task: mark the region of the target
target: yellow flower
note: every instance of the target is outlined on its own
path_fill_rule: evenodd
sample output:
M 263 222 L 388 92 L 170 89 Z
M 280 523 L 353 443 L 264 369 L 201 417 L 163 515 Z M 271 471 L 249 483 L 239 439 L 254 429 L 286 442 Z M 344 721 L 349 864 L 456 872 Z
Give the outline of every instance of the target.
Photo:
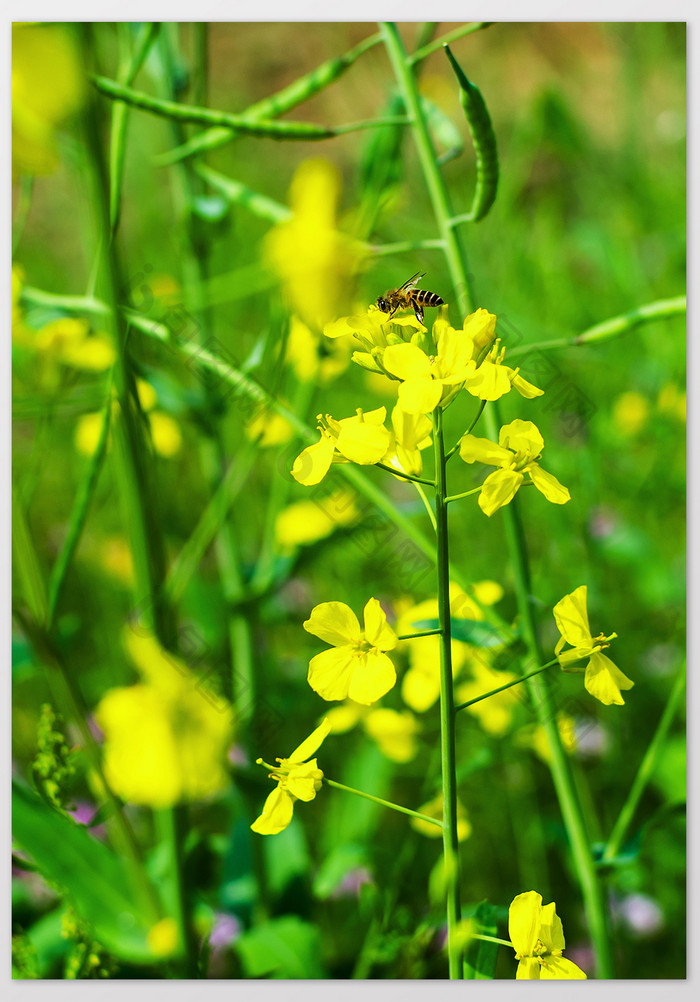
M 171 417 L 163 412 L 154 410 L 157 404 L 157 395 L 150 383 L 138 378 L 136 384 L 140 403 L 149 425 L 154 449 L 157 453 L 165 458 L 171 458 L 179 452 L 182 444 L 182 436 L 177 422 Z M 74 440 L 77 451 L 87 457 L 94 456 L 102 432 L 103 414 L 99 412 L 83 415 L 78 421 L 75 429 Z M 113 395 L 111 421 L 115 422 L 119 418 L 120 410 L 115 391 Z M 111 448 L 111 430 L 108 439 L 108 448 Z
M 509 935 L 519 963 L 515 979 L 586 979 L 585 973 L 576 965 L 561 956 L 565 946 L 562 923 L 555 910 L 555 902 L 542 906 L 542 896 L 533 890 L 514 897 L 509 909 Z
M 268 795 L 261 814 L 250 827 L 254 831 L 260 834 L 277 834 L 286 828 L 292 819 L 295 800 L 311 801 L 322 786 L 323 773 L 317 766 L 317 760 L 308 758 L 314 754 L 330 731 L 330 722 L 325 718 L 320 725 L 286 758 L 276 758 L 277 766 L 271 766 L 258 759 L 256 763 L 266 765 L 271 771 L 270 776 L 279 785 Z
M 378 600 L 372 597 L 364 607 L 364 632 L 360 627 L 358 619 L 348 606 L 340 602 L 326 602 L 314 607 L 308 620 L 303 623 L 304 629 L 333 646 L 312 658 L 309 664 L 308 679 L 311 688 L 326 700 L 342 700 L 348 697 L 361 704 L 370 705 L 392 688 L 396 681 L 396 673 L 392 662 L 385 652 L 393 649 L 397 642 L 396 636 L 387 623 L 385 615 Z
M 156 957 L 161 958 L 171 956 L 177 949 L 179 942 L 179 936 L 177 924 L 173 918 L 167 917 L 157 922 L 149 931 L 147 935 L 147 942 L 152 952 Z
M 315 379 L 322 384 L 326 384 L 346 370 L 350 360 L 350 349 L 340 341 L 332 342 L 329 347 L 325 342 L 321 353 L 321 335 L 304 323 L 296 316 L 292 316 L 286 345 L 285 362 L 292 368 L 297 379 L 302 382 L 309 382 Z
M 288 420 L 278 413 L 269 411 L 262 411 L 253 418 L 246 426 L 245 431 L 248 438 L 256 442 L 261 448 L 268 448 L 283 444 L 290 440 L 294 434 L 294 428 Z
M 164 458 L 171 458 L 179 452 L 182 444 L 182 436 L 178 424 L 171 416 L 161 412 L 153 412 L 148 415 L 153 445 L 156 452 Z
M 649 400 L 640 394 L 632 391 L 628 391 L 617 397 L 613 405 L 612 412 L 613 422 L 620 433 L 627 437 L 635 436 L 647 424 L 651 410 Z
M 429 636 L 404 641 L 407 647 L 410 666 L 403 678 L 401 692 L 404 702 L 416 712 L 424 712 L 434 705 L 440 694 L 440 642 L 438 636 Z M 438 603 L 436 597 L 411 606 L 402 613 L 397 623 L 397 633 L 403 635 L 420 630 L 415 624 L 425 620 L 438 620 Z M 482 610 L 459 586 L 451 581 L 449 589 L 451 617 L 482 621 L 484 617 Z M 453 677 L 457 676 L 472 652 L 472 648 L 467 644 L 453 638 L 451 647 Z M 494 582 L 482 582 L 474 586 L 475 594 L 484 605 L 492 605 L 502 597 L 502 588 Z
M 134 631 L 126 631 L 126 647 L 144 679 L 142 683 L 109 690 L 96 709 L 97 722 L 105 734 L 104 763 L 106 777 L 115 792 L 126 801 L 158 808 L 170 807 L 179 802 L 198 800 L 219 792 L 229 783 L 226 756 L 232 738 L 232 715 L 228 703 L 219 696 L 213 697 L 180 659 L 162 649 L 153 636 L 140 637 Z
M 407 414 L 399 403 L 392 409 L 392 424 L 393 432 L 389 446 L 385 455 L 381 460 L 385 465 L 392 466 L 398 470 L 418 477 L 422 473 L 423 465 L 420 450 L 424 449 L 431 444 L 432 423 L 426 415 L 420 414 Z
M 552 760 L 551 749 L 545 728 L 539 724 L 522 726 L 514 735 L 514 741 L 520 747 L 530 748 L 545 764 L 550 764 Z M 557 726 L 565 752 L 572 754 L 576 749 L 576 730 L 574 718 L 559 712 L 557 716 Z
M 529 399 L 543 395 L 543 391 L 529 382 L 519 375 L 519 368 L 513 369 L 503 363 L 505 352 L 505 346 L 499 349 L 500 339 L 498 339 L 488 353 L 486 357 L 479 365 L 474 376 L 466 385 L 468 392 L 481 400 L 494 401 L 510 391 L 511 387 L 515 388 L 523 397 Z
M 60 28 L 15 23 L 12 28 L 12 147 L 13 173 L 25 173 L 44 174 L 49 173 L 59 164 L 54 131 L 62 121 L 79 109 L 83 102 L 85 93 L 85 74 L 69 36 Z
M 382 407 L 365 413 L 359 407 L 355 416 L 338 420 L 333 419 L 330 415 L 318 415 L 320 437 L 319 442 L 303 450 L 293 463 L 292 476 L 300 483 L 306 486 L 315 485 L 324 478 L 333 462 L 354 462 L 360 465 L 373 465 L 381 460 L 389 447 L 391 439 L 389 431 L 384 427 L 386 408 Z
M 351 524 L 359 518 L 360 513 L 355 503 L 355 495 L 345 490 L 338 490 L 326 498 L 312 501 L 304 500 L 291 504 L 278 514 L 275 525 L 275 537 L 278 544 L 284 550 L 293 550 L 298 546 L 311 544 L 330 535 L 337 528 Z
M 686 392 L 678 388 L 673 382 L 665 384 L 660 391 L 658 396 L 657 403 L 658 410 L 662 413 L 667 414 L 678 419 L 681 423 L 685 423 L 686 419 Z
M 460 842 L 465 840 L 471 835 L 472 829 L 467 812 L 462 803 L 458 799 L 457 804 L 457 837 Z M 444 804 L 442 794 L 438 794 L 435 798 L 418 808 L 419 813 L 442 821 L 444 816 Z M 412 817 L 410 823 L 413 828 L 428 837 L 434 838 L 441 837 L 442 832 L 439 827 L 421 819 Z
M 417 750 L 416 739 L 420 727 L 409 710 L 400 712 L 385 708 L 369 708 L 349 700 L 339 706 L 331 709 L 327 715 L 333 733 L 337 734 L 347 732 L 361 722 L 366 733 L 375 740 L 381 752 L 388 758 L 399 763 L 406 763 L 414 758 Z
M 497 471 L 489 475 L 482 486 L 478 501 L 480 508 L 488 516 L 510 502 L 524 481 L 526 473 L 538 490 L 552 503 L 563 504 L 570 500 L 569 491 L 552 475 L 543 470 L 538 464 L 544 445 L 544 440 L 533 422 L 517 419 L 500 428 L 498 444 L 470 434 L 463 436 L 460 445 L 460 456 L 467 463 L 477 462 L 500 467 Z
M 305 324 L 318 330 L 342 309 L 356 273 L 365 253 L 361 245 L 336 229 L 336 210 L 340 192 L 340 176 L 333 164 L 321 159 L 312 159 L 302 163 L 295 173 L 290 190 L 291 219 L 275 226 L 268 235 L 265 246 L 266 254 L 272 266 L 281 279 L 292 309 Z
M 620 690 L 628 690 L 634 685 L 602 651 L 609 646 L 611 640 L 617 637 L 616 632 L 606 637 L 602 633 L 594 639 L 591 634 L 587 612 L 587 586 L 583 585 L 554 605 L 553 613 L 561 636 L 554 650 L 564 671 L 584 671 L 583 667 L 577 666 L 577 662 L 589 659 L 585 669 L 584 685 L 589 693 L 606 705 L 625 705 Z M 568 643 L 572 648 L 562 653 L 564 646 Z
M 370 372 L 396 378 L 391 376 L 384 367 L 382 361 L 385 349 L 389 346 L 413 342 L 427 347 L 427 328 L 414 317 L 394 317 L 390 319 L 373 304 L 364 313 L 342 317 L 325 325 L 323 331 L 324 335 L 333 341 L 352 334 L 364 350 L 352 352 L 352 361 Z
M 513 689 L 507 689 L 465 708 L 468 713 L 477 718 L 482 728 L 488 733 L 498 737 L 504 735 L 510 726 L 513 714 L 518 702 L 518 698 Z M 486 663 L 482 656 L 474 656 L 471 662 L 472 679 L 461 683 L 456 690 L 456 703 L 464 703 L 483 695 L 488 691 L 515 681 L 519 675 L 505 671 L 495 671 Z
M 399 401 L 404 411 L 410 414 L 426 414 L 431 412 L 439 405 L 444 406 L 451 401 L 461 387 L 476 371 L 476 364 L 473 359 L 474 346 L 472 337 L 465 331 L 457 331 L 447 325 L 440 325 L 436 345 L 436 354 L 429 355 L 414 343 L 405 343 L 388 346 L 383 353 L 382 365 L 389 374 L 401 380 L 399 391 Z

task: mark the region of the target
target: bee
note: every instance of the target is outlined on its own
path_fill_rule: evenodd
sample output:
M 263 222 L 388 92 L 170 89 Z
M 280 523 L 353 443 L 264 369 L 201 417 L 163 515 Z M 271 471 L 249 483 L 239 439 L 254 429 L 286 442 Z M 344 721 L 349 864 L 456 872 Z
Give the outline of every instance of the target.
M 380 311 L 393 315 L 398 309 L 413 309 L 415 315 L 419 322 L 423 323 L 423 308 L 428 307 L 436 307 L 444 304 L 444 300 L 436 294 L 425 290 L 415 289 L 416 284 L 424 277 L 426 273 L 417 273 L 397 289 L 390 289 L 376 300 L 376 305 Z

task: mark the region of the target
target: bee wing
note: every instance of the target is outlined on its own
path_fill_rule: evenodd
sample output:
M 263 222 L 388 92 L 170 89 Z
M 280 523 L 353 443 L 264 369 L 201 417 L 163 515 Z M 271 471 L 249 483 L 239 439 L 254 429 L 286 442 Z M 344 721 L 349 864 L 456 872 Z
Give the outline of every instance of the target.
M 411 289 L 424 277 L 426 273 L 415 273 L 412 277 L 403 284 L 397 291 L 407 291 Z

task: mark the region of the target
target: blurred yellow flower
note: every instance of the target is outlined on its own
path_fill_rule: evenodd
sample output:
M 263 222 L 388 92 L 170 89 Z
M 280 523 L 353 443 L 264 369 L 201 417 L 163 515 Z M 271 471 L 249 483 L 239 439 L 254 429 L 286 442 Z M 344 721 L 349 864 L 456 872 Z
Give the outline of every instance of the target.
M 657 403 L 658 410 L 662 413 L 677 418 L 680 422 L 685 423 L 686 419 L 686 392 L 678 387 L 675 383 L 666 383 L 659 392 Z
M 604 704 L 625 705 L 620 691 L 631 689 L 634 684 L 602 651 L 610 646 L 610 641 L 618 636 L 615 632 L 608 636 L 601 633 L 593 639 L 590 629 L 587 612 L 587 586 L 581 585 L 555 605 L 553 612 L 561 636 L 555 648 L 555 653 L 563 671 L 585 671 L 584 685 L 588 692 Z M 585 668 L 578 663 L 589 659 Z M 567 643 L 571 645 L 569 651 L 562 650 Z
M 330 535 L 336 528 L 349 525 L 358 520 L 361 514 L 355 503 L 355 495 L 348 491 L 340 489 L 325 498 L 316 500 L 304 500 L 291 504 L 278 514 L 275 525 L 275 537 L 278 545 L 285 550 L 292 550 L 299 546 L 311 544 Z
M 484 482 L 478 498 L 479 507 L 488 516 L 510 502 L 524 482 L 526 474 L 548 501 L 555 504 L 564 504 L 570 500 L 570 493 L 554 476 L 541 468 L 538 462 L 544 447 L 544 441 L 539 430 L 533 422 L 517 419 L 500 428 L 498 444 L 471 434 L 464 435 L 460 444 L 460 456 L 468 465 L 476 462 L 500 467 L 497 471 L 489 475 Z
M 179 452 L 182 444 L 182 437 L 178 423 L 169 415 L 161 412 L 153 412 L 148 415 L 154 450 L 164 458 L 171 458 Z
M 614 425 L 621 434 L 627 437 L 633 436 L 643 429 L 649 419 L 651 408 L 647 398 L 634 391 L 627 391 L 617 397 L 613 404 L 612 415 Z
M 563 958 L 562 954 L 565 944 L 561 920 L 556 914 L 554 901 L 543 907 L 541 895 L 533 890 L 515 896 L 509 908 L 509 934 L 518 964 L 516 979 L 586 979 L 585 973 L 572 962 Z
M 251 440 L 256 441 L 261 448 L 268 448 L 283 444 L 290 440 L 295 433 L 293 427 L 289 421 L 278 413 L 269 411 L 261 411 L 246 426 L 245 430 L 247 437 Z
M 520 747 L 530 748 L 544 763 L 549 765 L 552 760 L 551 749 L 545 728 L 539 724 L 531 724 L 520 728 L 514 735 L 514 743 Z M 576 732 L 574 718 L 560 712 L 557 716 L 557 725 L 564 749 L 568 754 L 572 754 L 576 749 Z
M 471 835 L 472 826 L 469 820 L 467 811 L 461 802 L 457 799 L 457 837 L 460 842 L 465 840 Z M 443 821 L 444 809 L 443 797 L 441 793 L 430 801 L 418 808 L 419 813 Z M 421 819 L 412 817 L 410 823 L 415 830 L 430 838 L 438 838 L 442 836 L 442 832 L 439 827 Z
M 182 445 L 182 435 L 178 424 L 171 416 L 154 409 L 157 405 L 157 395 L 155 389 L 145 380 L 137 379 L 136 384 L 140 403 L 149 425 L 154 450 L 164 458 L 171 458 L 178 453 Z M 103 419 L 102 412 L 83 415 L 77 422 L 74 434 L 74 441 L 77 452 L 89 458 L 95 454 L 101 434 Z M 112 406 L 111 422 L 118 420 L 120 410 L 115 391 Z M 108 440 L 108 448 L 111 448 L 111 429 Z
M 134 568 L 131 550 L 126 539 L 120 536 L 112 536 L 104 539 L 100 548 L 100 562 L 105 571 L 113 576 L 127 586 L 134 583 Z
M 440 691 L 440 640 L 436 635 L 405 640 L 410 666 L 403 678 L 401 692 L 404 702 L 416 712 L 424 712 L 437 701 Z M 436 597 L 417 604 L 413 604 L 403 611 L 397 621 L 396 630 L 399 635 L 408 635 L 421 629 L 414 624 L 438 619 L 438 602 Z M 483 621 L 484 614 L 476 602 L 455 583 L 451 581 L 449 590 L 450 598 L 451 617 Z M 453 676 L 457 676 L 472 652 L 471 646 L 453 638 L 451 646 Z M 479 601 L 486 605 L 495 604 L 502 596 L 502 588 L 494 582 L 482 582 L 474 587 Z
M 316 381 L 321 384 L 326 384 L 341 374 L 347 367 L 350 361 L 350 346 L 341 341 L 323 341 L 320 333 L 306 325 L 297 316 L 293 315 L 290 322 L 290 327 L 286 346 L 285 363 L 290 365 L 298 380 L 302 382 Z
M 140 636 L 127 628 L 124 642 L 144 681 L 134 685 L 112 689 L 100 701 L 94 716 L 105 735 L 104 765 L 107 781 L 118 795 L 128 802 L 164 809 L 180 802 L 198 800 L 220 792 L 229 782 L 226 755 L 232 739 L 232 714 L 229 704 L 219 696 L 213 699 L 210 693 L 178 658 L 162 648 L 152 635 Z
M 153 926 L 152 926 L 147 935 L 147 943 L 155 957 L 162 958 L 170 956 L 177 950 L 179 942 L 179 935 L 176 921 L 173 918 L 167 917 L 162 919 Z
M 370 598 L 364 607 L 364 630 L 362 630 L 355 614 L 344 602 L 326 602 L 315 606 L 308 620 L 303 623 L 304 629 L 332 646 L 314 657 L 309 663 L 308 680 L 311 687 L 325 700 L 342 700 L 348 697 L 361 704 L 368 705 L 375 702 L 396 684 L 395 666 L 385 652 L 393 649 L 398 641 L 387 621 L 378 599 Z
M 367 734 L 375 740 L 381 752 L 388 758 L 399 763 L 405 763 L 413 759 L 417 751 L 416 739 L 420 729 L 419 725 L 413 716 L 409 711 L 396 711 L 383 707 L 371 708 L 358 704 L 352 700 L 348 700 L 339 706 L 331 709 L 326 716 L 329 721 L 332 733 L 337 734 L 347 732 L 361 722 Z
M 514 711 L 518 703 L 518 696 L 513 689 L 507 689 L 465 708 L 468 713 L 477 718 L 482 728 L 488 733 L 497 737 L 504 735 L 510 727 Z M 506 671 L 496 671 L 490 667 L 482 655 L 472 657 L 469 662 L 472 676 L 471 680 L 461 682 L 455 693 L 455 702 L 459 704 L 467 702 L 480 696 L 491 690 L 515 681 L 519 675 Z
M 55 136 L 55 132 L 60 123 L 79 109 L 85 97 L 85 74 L 82 64 L 69 36 L 62 27 L 15 23 L 12 27 L 12 153 L 13 173 L 47 174 L 59 164 Z
M 336 229 L 336 215 L 341 183 L 339 173 L 331 163 L 320 158 L 304 161 L 296 170 L 290 189 L 290 204 L 293 214 L 290 220 L 277 224 L 268 234 L 265 244 L 266 256 L 281 279 L 292 311 L 312 329 L 321 330 L 324 324 L 345 308 L 352 290 L 354 277 L 366 253 L 361 245 Z
M 276 780 L 278 785 L 268 796 L 261 814 L 250 827 L 254 831 L 260 834 L 277 834 L 286 828 L 292 820 L 294 805 L 297 799 L 307 802 L 313 799 L 322 786 L 323 772 L 317 766 L 317 758 L 309 759 L 318 749 L 330 731 L 330 722 L 325 718 L 318 727 L 286 758 L 276 758 L 277 766 L 271 766 L 259 759 L 256 764 L 262 764 L 271 770 L 270 778 Z

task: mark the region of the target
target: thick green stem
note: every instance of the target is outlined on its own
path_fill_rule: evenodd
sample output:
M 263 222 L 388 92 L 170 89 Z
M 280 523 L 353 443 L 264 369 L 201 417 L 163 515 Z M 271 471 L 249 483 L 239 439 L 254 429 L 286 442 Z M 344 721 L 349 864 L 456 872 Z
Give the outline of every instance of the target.
M 599 978 L 612 978 L 612 962 L 602 890 L 596 870 L 583 814 L 557 723 L 557 711 L 546 675 L 538 674 L 527 681 L 539 722 L 545 730 L 551 753 L 550 769 L 556 793 L 569 839 L 574 864 L 578 877 L 596 960 L 596 973 Z M 539 665 L 544 660 L 537 633 L 533 605 L 530 599 L 531 591 L 527 549 L 517 506 L 517 498 L 503 508 L 507 542 L 513 569 L 519 614 L 524 638 L 530 659 Z M 486 410 L 487 437 L 498 440 L 497 422 L 493 407 Z
M 381 30 L 390 60 L 410 117 L 413 135 L 427 188 L 444 247 L 444 251 L 457 294 L 459 309 L 466 314 L 473 310 L 473 296 L 468 272 L 465 266 L 465 256 L 455 229 L 451 224 L 453 213 L 437 162 L 437 157 L 428 128 L 415 79 L 410 63 L 395 23 L 381 23 Z
M 454 700 L 451 651 L 450 580 L 449 566 L 446 470 L 442 410 L 438 407 L 433 413 L 433 433 L 435 453 L 436 493 L 438 613 L 440 633 L 440 707 L 443 808 L 443 849 L 447 896 L 449 979 L 463 978 L 460 948 L 456 940 L 455 933 L 461 917 L 459 859 L 457 828 L 457 797 Z

